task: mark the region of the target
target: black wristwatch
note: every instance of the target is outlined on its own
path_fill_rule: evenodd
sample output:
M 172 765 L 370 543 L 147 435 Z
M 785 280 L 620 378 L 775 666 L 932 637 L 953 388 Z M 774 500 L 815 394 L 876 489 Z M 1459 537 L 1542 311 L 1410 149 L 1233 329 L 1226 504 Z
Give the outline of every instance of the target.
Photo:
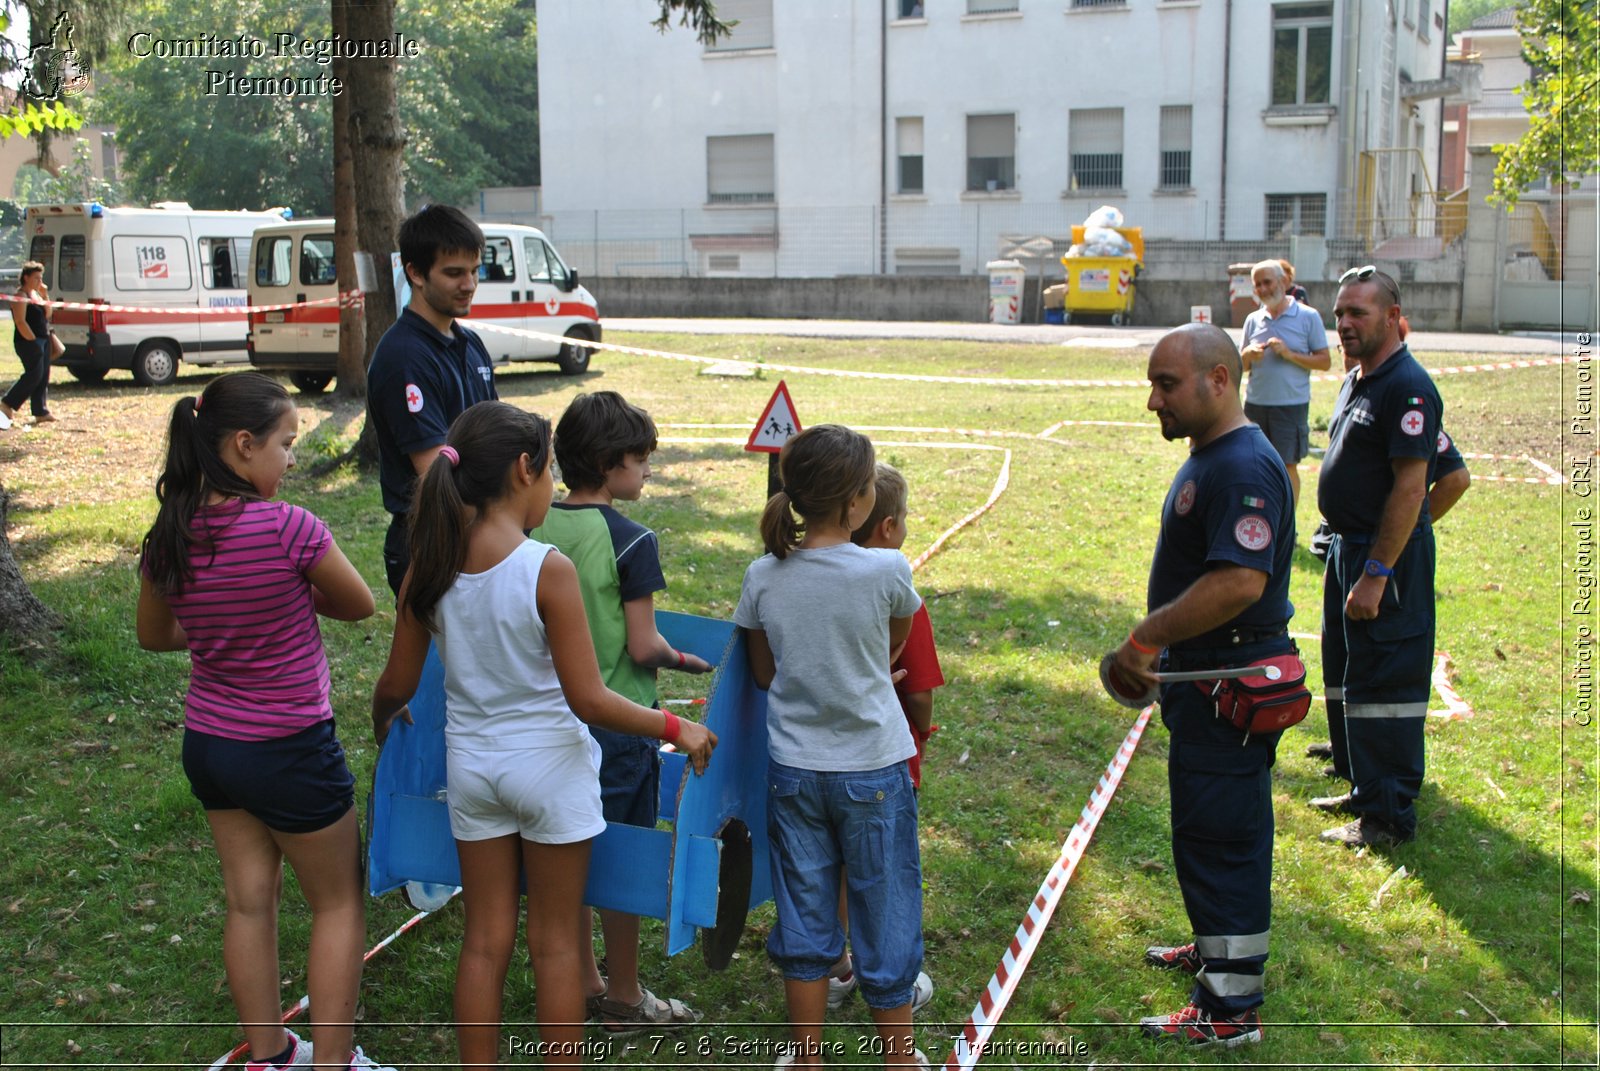
M 1392 577 L 1394 570 L 1381 562 L 1375 559 L 1368 559 L 1365 563 L 1365 571 L 1368 576 L 1379 577 Z

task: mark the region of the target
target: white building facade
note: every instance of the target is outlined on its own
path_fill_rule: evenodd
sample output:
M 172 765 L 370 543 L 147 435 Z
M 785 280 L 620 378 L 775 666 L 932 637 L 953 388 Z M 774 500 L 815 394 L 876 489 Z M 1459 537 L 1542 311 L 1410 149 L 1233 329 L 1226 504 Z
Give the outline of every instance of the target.
M 719 0 L 718 16 L 739 21 L 731 38 L 705 47 L 684 27 L 657 33 L 654 0 L 541 0 L 539 6 L 542 197 L 546 225 L 575 264 L 597 273 L 804 276 L 888 273 L 972 273 L 1029 240 L 1057 254 L 1070 240 L 1070 229 L 1101 204 L 1116 205 L 1149 242 L 1267 241 L 1294 235 L 1353 236 L 1357 216 L 1401 219 L 1431 185 L 1438 157 L 1441 106 L 1436 96 L 1407 97 L 1411 86 L 1441 78 L 1446 44 L 1440 0 Z

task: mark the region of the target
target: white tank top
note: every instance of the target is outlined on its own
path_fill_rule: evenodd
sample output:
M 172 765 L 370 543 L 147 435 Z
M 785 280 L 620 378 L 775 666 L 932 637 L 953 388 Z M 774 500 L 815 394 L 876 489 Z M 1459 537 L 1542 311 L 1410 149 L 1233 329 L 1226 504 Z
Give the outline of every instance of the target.
M 445 672 L 447 746 L 475 750 L 549 747 L 589 740 L 587 729 L 569 708 L 554 669 L 544 624 L 538 613 L 536 599 L 539 576 L 551 546 L 528 539 L 494 567 L 477 574 L 461 573 L 435 609 L 436 644 Z

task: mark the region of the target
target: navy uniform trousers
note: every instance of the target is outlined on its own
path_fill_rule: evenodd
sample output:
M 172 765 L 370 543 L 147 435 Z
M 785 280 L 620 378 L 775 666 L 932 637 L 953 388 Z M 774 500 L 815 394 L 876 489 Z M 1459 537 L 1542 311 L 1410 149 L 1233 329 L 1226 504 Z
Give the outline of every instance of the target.
M 1381 819 L 1406 838 L 1416 833 L 1415 803 L 1424 777 L 1424 727 L 1430 691 L 1435 637 L 1434 569 L 1435 547 L 1431 526 L 1420 526 L 1404 546 L 1381 598 L 1378 618 L 1370 621 L 1353 621 L 1345 615 L 1345 602 L 1371 554 L 1368 538 L 1334 534 L 1327 559 L 1324 586 L 1322 656 L 1328 719 L 1336 772 L 1354 785 L 1349 810 Z
M 1248 735 L 1217 716 L 1213 699 L 1192 682 L 1178 682 L 1162 686 L 1161 714 L 1170 735 L 1168 770 L 1171 805 L 1172 845 L 1176 874 L 1203 967 L 1197 976 L 1191 1000 L 1214 1016 L 1233 1016 L 1263 1004 L 1263 978 L 1270 933 L 1270 889 L 1274 832 L 1270 771 L 1280 733 Z M 1233 667 L 1290 650 L 1287 636 L 1229 649 L 1166 651 L 1161 668 L 1171 671 Z

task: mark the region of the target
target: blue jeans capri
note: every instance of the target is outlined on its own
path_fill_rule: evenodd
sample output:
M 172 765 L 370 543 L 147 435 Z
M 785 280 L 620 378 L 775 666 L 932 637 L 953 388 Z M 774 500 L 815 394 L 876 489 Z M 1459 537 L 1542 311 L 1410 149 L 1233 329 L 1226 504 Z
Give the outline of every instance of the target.
M 768 824 L 771 874 L 778 921 L 768 938 L 768 955 L 788 980 L 810 981 L 825 977 L 844 952 L 845 936 L 837 914 L 842 866 L 847 872 L 850 939 L 862 996 L 871 1009 L 891 1009 L 910 1003 L 923 956 L 922 891 L 917 824 L 917 800 L 905 761 L 876 770 L 824 773 L 769 763 Z

